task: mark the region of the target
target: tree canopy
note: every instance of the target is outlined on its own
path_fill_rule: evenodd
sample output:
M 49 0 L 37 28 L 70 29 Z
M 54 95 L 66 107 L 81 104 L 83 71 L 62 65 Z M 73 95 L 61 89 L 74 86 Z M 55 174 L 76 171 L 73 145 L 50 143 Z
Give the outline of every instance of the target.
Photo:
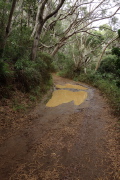
M 13 82 L 20 79 L 24 79 L 27 77 L 27 73 L 34 74 L 36 70 L 36 64 L 40 64 L 41 69 L 37 69 L 38 73 L 42 71 L 42 65 L 44 70 L 47 69 L 48 64 L 47 58 L 51 61 L 52 65 L 56 64 L 56 65 L 60 63 L 59 55 L 63 53 L 62 57 L 66 56 L 66 60 L 71 59 L 72 63 L 74 66 L 73 70 L 79 69 L 80 71 L 89 67 L 96 63 L 96 70 L 99 66 L 105 51 L 109 51 L 112 46 L 118 47 L 119 43 L 118 36 L 120 36 L 119 30 L 117 29 L 119 21 L 118 17 L 120 10 L 120 6 L 119 1 L 115 0 L 101 0 L 97 1 L 93 0 L 58 0 L 60 1 L 52 0 L 17 0 L 19 1 L 13 0 L 12 1 L 6 0 L 1 0 L 0 4 L 0 61 L 2 70 L 1 71 L 1 82 L 4 82 L 7 77 L 11 78 Z M 109 20 L 107 24 L 106 25 L 105 20 Z M 46 61 L 42 60 L 46 58 Z M 35 78 L 38 76 L 35 74 Z

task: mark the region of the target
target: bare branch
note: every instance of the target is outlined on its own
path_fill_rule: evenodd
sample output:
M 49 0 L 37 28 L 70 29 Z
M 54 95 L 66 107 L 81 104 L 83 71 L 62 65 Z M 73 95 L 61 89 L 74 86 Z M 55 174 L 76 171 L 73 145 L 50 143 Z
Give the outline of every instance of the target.
M 51 13 L 47 16 L 46 16 L 44 20 L 45 22 L 55 14 L 58 12 L 58 11 L 62 6 L 65 1 L 66 0 L 61 0 L 61 1 L 56 9 Z

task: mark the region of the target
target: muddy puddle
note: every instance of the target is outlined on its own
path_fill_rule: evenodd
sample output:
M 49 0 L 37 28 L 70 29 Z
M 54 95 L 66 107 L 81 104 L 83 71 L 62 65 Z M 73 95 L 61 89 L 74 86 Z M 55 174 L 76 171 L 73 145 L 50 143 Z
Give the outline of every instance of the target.
M 56 88 L 59 88 L 59 90 L 54 91 L 52 97 L 48 102 L 46 105 L 48 107 L 55 107 L 64 103 L 68 103 L 72 101 L 74 101 L 75 106 L 76 105 L 79 105 L 84 102 L 87 97 L 87 92 L 85 91 L 79 91 L 82 90 L 86 90 L 88 89 L 82 86 L 69 84 L 65 84 L 67 85 L 62 86 L 64 85 L 56 85 Z M 76 90 L 80 90 L 76 92 L 71 91 L 71 89 Z M 67 88 L 69 90 L 66 90 Z M 64 88 L 65 90 L 63 90 Z
M 84 86 L 70 84 L 65 84 L 67 85 L 56 85 L 56 88 L 63 89 L 72 89 L 83 90 L 87 90 L 87 88 L 83 87 Z

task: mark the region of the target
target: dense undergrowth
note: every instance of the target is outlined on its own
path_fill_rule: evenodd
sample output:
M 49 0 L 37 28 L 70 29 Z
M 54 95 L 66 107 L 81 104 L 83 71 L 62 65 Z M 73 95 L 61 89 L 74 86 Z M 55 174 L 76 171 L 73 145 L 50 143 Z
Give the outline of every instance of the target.
M 30 56 L 31 50 L 30 52 L 31 41 L 29 38 L 31 32 L 30 31 L 27 27 L 24 27 L 21 32 L 19 28 L 16 28 L 12 33 L 7 42 L 5 47 L 4 52 L 0 53 L 0 98 L 8 98 L 12 97 L 12 94 L 17 90 L 21 91 L 24 93 L 29 93 L 33 95 L 31 96 L 37 96 L 39 93 L 40 97 L 42 93 L 46 92 L 46 91 L 51 85 L 52 81 L 50 73 L 51 71 L 52 65 L 51 67 L 52 58 L 48 54 L 43 52 L 39 52 L 37 56 L 36 61 L 32 61 L 30 60 Z M 1 37 L 3 36 L 0 33 Z
M 15 87 L 16 89 L 26 93 L 31 93 L 35 95 L 38 93 L 46 91 L 49 86 L 50 86 L 52 82 L 50 73 L 51 69 L 51 65 L 50 67 L 51 61 L 51 57 L 48 56 L 48 55 L 41 53 L 40 52 L 39 57 L 36 61 L 37 62 L 31 61 L 27 58 L 23 58 L 19 59 L 15 62 L 11 62 L 10 60 L 5 60 L 4 62 L 1 58 L 0 61 L 0 77 L 1 87 L 0 98 L 8 98 L 11 96 L 12 90 L 13 92 Z M 3 90 L 4 88 L 4 92 Z

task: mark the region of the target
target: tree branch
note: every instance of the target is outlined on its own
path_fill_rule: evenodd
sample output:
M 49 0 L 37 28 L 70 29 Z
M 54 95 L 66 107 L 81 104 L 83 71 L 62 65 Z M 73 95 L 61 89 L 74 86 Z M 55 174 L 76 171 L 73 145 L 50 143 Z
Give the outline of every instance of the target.
M 44 22 L 45 22 L 55 14 L 58 12 L 58 11 L 62 6 L 65 1 L 66 0 L 61 0 L 61 1 L 55 10 L 47 16 L 45 17 Z

